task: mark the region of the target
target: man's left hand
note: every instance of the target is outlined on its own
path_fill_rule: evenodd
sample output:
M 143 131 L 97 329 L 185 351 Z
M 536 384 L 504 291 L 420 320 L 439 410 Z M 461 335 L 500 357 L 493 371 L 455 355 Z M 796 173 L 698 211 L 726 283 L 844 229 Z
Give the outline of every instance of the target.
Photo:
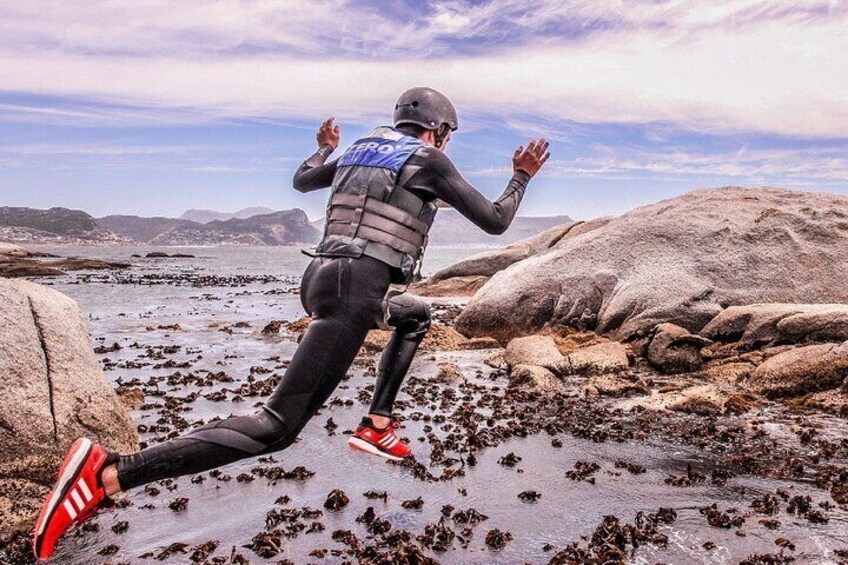
M 334 118 L 330 117 L 319 128 L 317 135 L 317 141 L 319 146 L 328 145 L 334 149 L 338 147 L 340 136 L 340 130 L 339 126 L 334 126 Z

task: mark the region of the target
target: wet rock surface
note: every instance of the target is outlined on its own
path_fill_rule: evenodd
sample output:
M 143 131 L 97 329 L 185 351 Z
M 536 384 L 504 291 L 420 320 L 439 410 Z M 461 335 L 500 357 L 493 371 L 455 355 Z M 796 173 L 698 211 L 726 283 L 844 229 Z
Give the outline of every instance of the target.
M 289 450 L 133 491 L 61 544 L 55 563 L 129 562 L 313 563 L 514 563 L 739 562 L 782 555 L 805 561 L 839 562 L 839 551 L 848 547 L 848 446 L 845 419 L 785 400 L 777 404 L 746 390 L 747 376 L 766 360 L 780 354 L 722 343 L 707 347 L 701 371 L 670 377 L 658 373 L 634 346 L 615 344 L 622 371 L 604 374 L 560 376 L 548 370 L 558 389 L 543 396 L 531 383 L 511 383 L 520 366 L 497 361 L 504 349 L 463 350 L 433 346 L 416 358 L 398 401 L 399 435 L 411 441 L 416 459 L 397 466 L 347 449 L 346 440 L 371 402 L 378 349 L 363 351 L 341 385 Z M 155 272 L 158 278 L 186 276 L 202 284 L 145 285 L 140 276 L 132 287 L 78 277 L 59 288 L 73 290 L 90 310 L 101 364 L 116 387 L 140 392 L 144 402 L 132 415 L 144 443 L 152 445 L 222 415 L 250 413 L 279 380 L 296 345 L 298 331 L 261 332 L 272 319 L 295 322 L 303 317 L 284 271 L 253 277 L 241 287 L 226 284 L 236 270 L 196 261 L 190 274 L 173 265 Z M 684 411 L 622 403 L 708 385 L 735 409 Z M 562 358 L 608 341 L 594 334 L 563 329 L 548 334 Z M 104 293 L 114 288 L 125 299 L 122 305 L 97 309 Z M 335 511 L 323 507 L 335 489 L 350 501 Z M 434 327 L 450 328 L 457 310 L 445 307 Z M 24 541 L 0 546 L 0 556 L 13 554 Z M 179 498 L 187 501 L 180 512 L 168 507 Z M 591 388 L 617 391 L 613 394 L 586 394 Z M 133 293 L 149 293 L 133 303 Z

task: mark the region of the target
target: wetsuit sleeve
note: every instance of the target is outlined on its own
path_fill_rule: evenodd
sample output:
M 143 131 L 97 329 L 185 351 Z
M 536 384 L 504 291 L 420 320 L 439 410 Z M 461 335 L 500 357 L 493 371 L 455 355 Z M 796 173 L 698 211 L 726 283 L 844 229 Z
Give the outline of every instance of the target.
M 420 167 L 406 185 L 410 188 L 429 192 L 455 209 L 487 233 L 495 235 L 504 233 L 511 223 L 517 211 L 531 176 L 523 172 L 516 172 L 510 180 L 501 196 L 493 202 L 489 200 L 463 178 L 449 158 L 440 151 L 428 148 L 417 152 L 411 165 Z
M 295 173 L 293 180 L 293 186 L 295 190 L 304 193 L 331 186 L 334 178 L 337 167 L 337 160 L 325 164 L 326 160 L 334 149 L 329 145 L 322 145 L 315 153 L 302 163 Z

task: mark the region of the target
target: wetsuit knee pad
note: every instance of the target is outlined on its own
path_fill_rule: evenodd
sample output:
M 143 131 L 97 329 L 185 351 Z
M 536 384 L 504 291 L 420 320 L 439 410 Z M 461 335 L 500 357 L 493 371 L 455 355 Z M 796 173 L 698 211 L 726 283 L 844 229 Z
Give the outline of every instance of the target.
M 424 300 L 417 296 L 397 291 L 389 291 L 385 299 L 384 323 L 391 328 L 396 329 L 405 334 L 411 334 L 417 336 L 423 336 L 430 327 L 432 318 L 429 306 Z

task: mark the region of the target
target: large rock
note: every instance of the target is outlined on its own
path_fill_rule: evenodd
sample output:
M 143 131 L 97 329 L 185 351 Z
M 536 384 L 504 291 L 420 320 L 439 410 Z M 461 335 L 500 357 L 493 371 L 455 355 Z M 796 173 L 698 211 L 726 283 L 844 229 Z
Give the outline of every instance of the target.
M 710 339 L 727 342 L 740 342 L 746 344 L 797 343 L 805 341 L 840 341 L 848 340 L 848 304 L 756 304 L 730 307 L 719 314 L 701 332 Z
M 546 394 L 557 393 L 564 391 L 565 387 L 561 380 L 547 369 L 541 366 L 520 364 L 513 367 L 509 376 L 509 381 L 511 386 L 516 386 L 525 387 L 538 392 Z
M 618 342 L 605 342 L 578 349 L 565 355 L 562 360 L 555 364 L 551 370 L 561 377 L 576 375 L 580 376 L 610 374 L 627 371 L 631 363 L 631 357 L 628 347 Z
M 58 292 L 30 282 L 0 279 L 0 427 L 0 534 L 32 521 L 48 487 L 55 479 L 58 465 L 72 441 L 80 436 L 90 437 L 119 452 L 128 452 L 137 449 L 137 438 L 133 424 L 95 359 L 85 319 L 74 301 Z
M 493 276 L 475 295 L 456 322 L 457 329 L 468 335 L 490 335 L 503 341 L 515 336 L 529 334 L 547 324 L 567 325 L 588 310 L 597 315 L 597 330 L 621 338 L 647 332 L 659 323 L 671 322 L 696 333 L 727 306 L 770 302 L 833 303 L 848 302 L 848 279 L 845 275 L 845 258 L 848 252 L 848 196 L 765 188 L 727 188 L 702 190 L 633 210 L 588 233 L 558 241 L 551 248 L 513 264 Z
M 703 360 L 701 354 L 701 349 L 713 342 L 698 335 L 692 334 L 687 330 L 674 324 L 665 323 L 658 325 L 647 349 L 647 357 L 650 363 L 662 373 L 671 374 L 690 372 L 698 370 L 703 366 Z
M 848 341 L 841 344 L 819 344 L 796 348 L 770 357 L 754 370 L 747 382 L 747 386 L 751 391 L 773 398 L 804 395 L 808 393 L 832 389 L 841 385 L 848 376 Z
M 507 344 L 504 354 L 504 359 L 510 368 L 519 365 L 533 365 L 551 368 L 562 362 L 563 358 L 555 341 L 551 336 L 533 335 L 513 339 Z

